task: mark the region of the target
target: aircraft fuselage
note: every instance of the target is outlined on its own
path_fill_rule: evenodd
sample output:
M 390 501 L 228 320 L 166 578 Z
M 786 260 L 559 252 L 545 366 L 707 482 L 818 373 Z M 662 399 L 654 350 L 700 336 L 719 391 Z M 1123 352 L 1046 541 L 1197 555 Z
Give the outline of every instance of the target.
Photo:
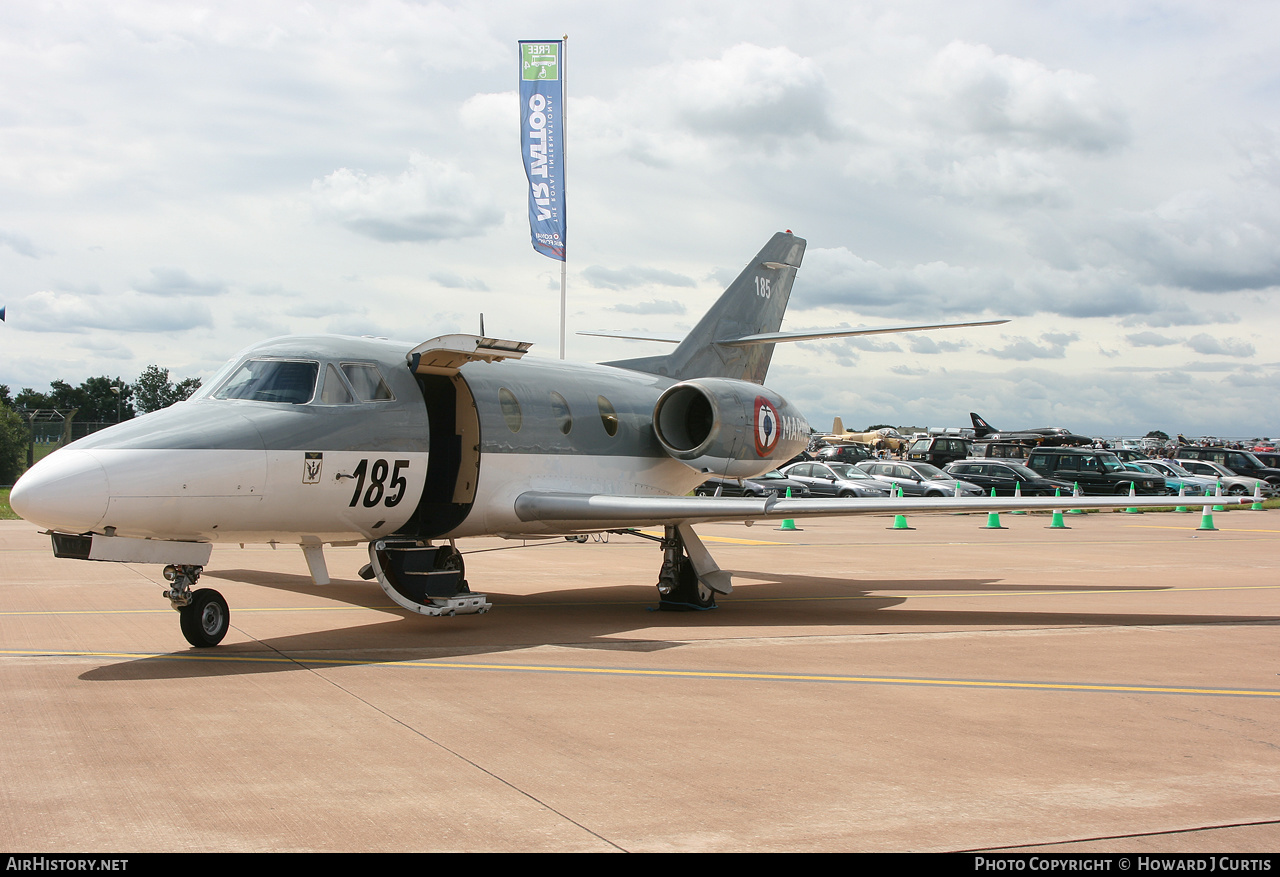
M 540 360 L 466 363 L 451 373 L 416 375 L 406 366 L 406 344 L 382 340 L 328 336 L 292 336 L 248 347 L 194 399 L 95 433 L 49 456 L 23 477 L 12 498 L 25 517 L 52 530 L 165 540 L 221 542 L 343 543 L 401 535 L 417 538 L 453 538 L 473 535 L 542 536 L 564 532 L 564 528 L 518 517 L 515 498 L 529 490 L 680 497 L 704 480 L 707 474 L 664 451 L 653 430 L 654 403 L 676 380 L 608 366 Z M 222 397 L 237 370 L 250 362 L 285 363 L 317 376 L 304 401 Z M 383 398 L 363 400 L 345 373 L 375 367 L 388 388 Z M 779 460 L 756 458 L 746 463 L 756 475 L 775 467 Z M 779 408 L 791 412 L 784 399 L 751 384 Z

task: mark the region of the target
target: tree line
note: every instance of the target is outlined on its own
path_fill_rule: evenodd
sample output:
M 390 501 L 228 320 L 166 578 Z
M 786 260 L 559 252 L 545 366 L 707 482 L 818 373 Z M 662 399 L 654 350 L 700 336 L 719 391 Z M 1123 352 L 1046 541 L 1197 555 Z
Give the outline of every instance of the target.
M 200 378 L 188 378 L 175 382 L 170 379 L 169 370 L 150 364 L 134 382 L 128 383 L 118 376 L 113 378 L 105 375 L 89 378 L 76 387 L 63 380 L 53 380 L 47 393 L 25 387 L 13 395 L 9 386 L 0 384 L 0 484 L 11 484 L 22 471 L 30 438 L 29 423 L 37 411 L 57 411 L 65 417 L 73 411 L 77 423 L 113 423 L 131 419 L 138 415 L 162 409 L 187 398 L 201 386 Z

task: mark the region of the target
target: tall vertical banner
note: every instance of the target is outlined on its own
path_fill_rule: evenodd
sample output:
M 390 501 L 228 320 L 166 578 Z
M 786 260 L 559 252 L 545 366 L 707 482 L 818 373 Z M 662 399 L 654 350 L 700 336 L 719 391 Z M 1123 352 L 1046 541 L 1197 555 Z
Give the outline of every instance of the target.
M 563 40 L 550 41 L 520 41 L 521 78 L 520 89 L 523 158 L 529 185 L 529 215 L 533 249 L 546 256 L 563 262 L 566 258 L 566 233 L 564 175 Z

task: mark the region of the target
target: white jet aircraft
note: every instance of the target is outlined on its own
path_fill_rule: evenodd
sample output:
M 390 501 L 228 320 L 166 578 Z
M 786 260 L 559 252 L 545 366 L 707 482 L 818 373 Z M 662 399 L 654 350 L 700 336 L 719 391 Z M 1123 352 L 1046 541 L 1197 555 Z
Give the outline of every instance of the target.
M 368 542 L 370 561 L 360 575 L 376 579 L 392 601 L 426 615 L 484 612 L 491 604 L 468 588 L 456 539 L 492 535 L 523 539 L 663 527 L 659 591 L 662 608 L 705 608 L 732 589 L 729 574 L 719 569 L 692 528 L 698 522 L 776 519 L 819 515 L 1141 506 L 1169 500 L 1134 498 L 1045 499 L 925 498 L 856 499 L 706 498 L 686 495 L 709 476 L 744 478 L 763 474 L 803 451 L 811 430 L 801 413 L 763 383 L 777 342 L 943 328 L 932 325 L 791 333 L 779 331 L 806 241 L 786 232 L 775 235 L 671 354 L 600 364 L 577 364 L 523 357 L 530 344 L 469 335 L 445 335 L 417 345 L 356 337 L 292 336 L 265 341 L 240 353 L 188 401 L 92 434 L 44 458 L 19 480 L 9 497 L 14 511 L 51 533 L 55 556 L 102 561 L 162 563 L 185 638 L 196 647 L 216 646 L 230 627 L 228 604 L 215 589 L 193 589 L 216 543 L 298 544 L 318 585 L 329 582 L 322 546 Z

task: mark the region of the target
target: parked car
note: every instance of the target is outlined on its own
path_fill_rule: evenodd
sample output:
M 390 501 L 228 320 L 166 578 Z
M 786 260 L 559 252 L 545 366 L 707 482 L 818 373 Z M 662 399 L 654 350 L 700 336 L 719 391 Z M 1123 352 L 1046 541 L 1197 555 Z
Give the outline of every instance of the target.
M 1195 460 L 1215 463 L 1229 469 L 1234 475 L 1266 481 L 1274 487 L 1280 487 L 1280 468 L 1271 468 L 1264 465 L 1260 459 L 1250 452 L 1219 447 L 1205 447 L 1183 446 L 1178 448 L 1175 457 L 1178 461 Z
M 856 464 L 862 460 L 871 459 L 872 455 L 866 446 L 858 444 L 843 444 L 841 445 L 831 445 L 818 449 L 815 455 L 817 459 L 824 461 L 841 462 Z
M 1126 463 L 1145 461 L 1151 458 L 1145 451 L 1131 448 L 1116 448 L 1111 451 L 1122 463 Z
M 1150 473 L 1127 470 L 1113 452 L 1101 450 L 1056 447 L 1036 449 L 1028 459 L 1028 467 L 1044 476 L 1079 484 L 1085 495 L 1128 494 L 1131 483 L 1135 492 L 1141 495 L 1163 495 L 1166 489 L 1164 478 Z
M 1280 469 L 1280 453 L 1273 450 L 1255 450 L 1251 453 L 1265 466 L 1271 468 Z
M 810 490 L 803 483 L 788 478 L 776 469 L 762 475 L 740 481 L 736 479 L 710 478 L 694 490 L 696 496 L 715 496 L 718 488 L 721 496 L 742 497 L 764 497 L 774 495 L 785 497 L 789 488 L 793 498 L 811 496 Z
M 974 442 L 972 449 L 972 456 L 993 459 L 1006 459 L 1024 461 L 1035 446 L 1011 442 Z
M 1170 479 L 1175 479 L 1186 486 L 1186 495 L 1210 495 L 1216 490 L 1217 478 L 1193 474 L 1172 460 L 1152 460 L 1145 464 L 1164 476 L 1168 485 Z M 1200 493 L 1193 493 L 1192 487 L 1198 488 Z
M 1126 462 L 1125 467 L 1131 470 L 1157 475 L 1163 478 L 1165 482 L 1165 493 L 1169 495 L 1181 494 L 1187 496 L 1197 496 L 1204 495 L 1206 491 L 1206 486 L 1198 480 L 1194 480 L 1188 477 L 1180 477 L 1156 467 L 1149 459 L 1144 461 Z
M 889 495 L 891 484 L 876 479 L 849 463 L 816 461 L 796 463 L 781 470 L 786 477 L 804 484 L 814 496 L 836 496 L 840 497 L 867 496 L 885 497 Z
M 982 496 L 982 490 L 974 484 L 955 478 L 937 467 L 927 463 L 886 461 L 862 461 L 856 467 L 880 480 L 889 482 L 900 488 L 905 496 L 955 496 L 958 490 L 960 496 Z
M 913 441 L 909 446 L 904 459 L 913 462 L 924 462 L 940 467 L 957 460 L 965 459 L 971 455 L 973 443 L 969 440 L 952 436 L 929 436 Z
M 1172 461 L 1193 475 L 1201 475 L 1213 478 L 1222 483 L 1224 492 L 1236 496 L 1253 495 L 1256 483 L 1262 485 L 1262 495 L 1268 497 L 1276 495 L 1277 487 L 1258 478 L 1240 476 L 1221 464 L 1204 460 L 1178 458 Z
M 1070 495 L 1074 487 L 1073 483 L 1045 477 L 1024 465 L 1014 462 L 1000 462 L 981 460 L 965 460 L 952 462 L 944 470 L 953 477 L 960 478 L 976 485 L 987 495 L 994 488 L 997 495 L 1013 496 L 1016 488 L 1021 496 L 1053 496 L 1056 490 L 1061 490 L 1064 495 Z

